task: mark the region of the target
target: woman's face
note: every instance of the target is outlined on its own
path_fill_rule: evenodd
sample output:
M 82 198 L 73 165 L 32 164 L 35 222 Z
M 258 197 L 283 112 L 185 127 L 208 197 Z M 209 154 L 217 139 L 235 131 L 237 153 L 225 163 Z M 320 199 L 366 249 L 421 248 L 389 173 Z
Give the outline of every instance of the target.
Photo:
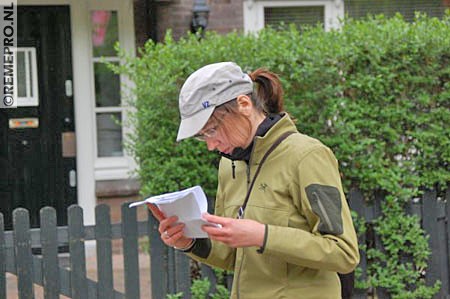
M 217 150 L 226 154 L 231 154 L 235 148 L 246 148 L 250 143 L 252 138 L 251 131 L 251 126 L 250 122 L 242 117 L 242 115 L 235 115 L 231 113 L 227 113 L 217 117 L 211 117 L 210 119 L 196 137 L 201 140 L 206 142 L 209 151 Z

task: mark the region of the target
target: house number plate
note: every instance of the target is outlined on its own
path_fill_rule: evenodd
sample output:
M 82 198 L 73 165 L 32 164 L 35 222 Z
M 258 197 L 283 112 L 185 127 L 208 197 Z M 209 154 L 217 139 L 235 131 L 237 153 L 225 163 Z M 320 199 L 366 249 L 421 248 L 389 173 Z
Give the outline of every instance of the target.
M 38 118 L 11 118 L 13 119 L 9 119 L 9 128 L 12 129 L 17 129 L 34 128 L 38 128 L 39 126 L 39 122 Z

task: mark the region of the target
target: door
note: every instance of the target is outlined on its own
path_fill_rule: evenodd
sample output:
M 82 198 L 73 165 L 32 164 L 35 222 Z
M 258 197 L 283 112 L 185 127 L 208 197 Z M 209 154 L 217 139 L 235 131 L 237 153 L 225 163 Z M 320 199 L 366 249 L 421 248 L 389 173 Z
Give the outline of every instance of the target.
M 70 30 L 70 11 L 68 6 L 18 6 L 17 41 L 18 45 L 17 60 L 17 72 L 19 99 L 17 108 L 7 109 L 0 109 L 0 211 L 4 216 L 6 229 L 10 229 L 12 224 L 12 210 L 18 207 L 24 207 L 30 211 L 30 223 L 33 228 L 39 226 L 39 209 L 45 206 L 53 206 L 57 211 L 59 225 L 67 225 L 67 206 L 77 202 L 76 175 L 75 130 L 72 85 L 71 39 Z

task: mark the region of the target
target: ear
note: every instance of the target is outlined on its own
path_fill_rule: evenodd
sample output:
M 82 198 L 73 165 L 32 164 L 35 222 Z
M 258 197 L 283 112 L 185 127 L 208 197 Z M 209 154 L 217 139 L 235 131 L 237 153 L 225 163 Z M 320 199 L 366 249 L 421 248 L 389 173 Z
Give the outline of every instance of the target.
M 250 116 L 253 110 L 253 104 L 249 96 L 245 95 L 239 95 L 237 98 L 238 108 L 241 113 L 247 116 Z

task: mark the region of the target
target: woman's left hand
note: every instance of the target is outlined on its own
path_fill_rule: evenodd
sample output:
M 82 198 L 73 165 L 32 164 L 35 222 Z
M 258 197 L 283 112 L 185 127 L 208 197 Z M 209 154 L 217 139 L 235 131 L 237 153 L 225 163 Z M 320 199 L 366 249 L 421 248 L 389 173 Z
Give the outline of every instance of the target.
M 221 224 L 221 228 L 204 224 L 203 229 L 208 234 L 210 239 L 221 242 L 233 248 L 255 246 L 259 247 L 263 246 L 265 231 L 265 225 L 253 220 L 247 219 L 238 219 L 222 217 L 205 213 L 202 218 L 211 223 Z

